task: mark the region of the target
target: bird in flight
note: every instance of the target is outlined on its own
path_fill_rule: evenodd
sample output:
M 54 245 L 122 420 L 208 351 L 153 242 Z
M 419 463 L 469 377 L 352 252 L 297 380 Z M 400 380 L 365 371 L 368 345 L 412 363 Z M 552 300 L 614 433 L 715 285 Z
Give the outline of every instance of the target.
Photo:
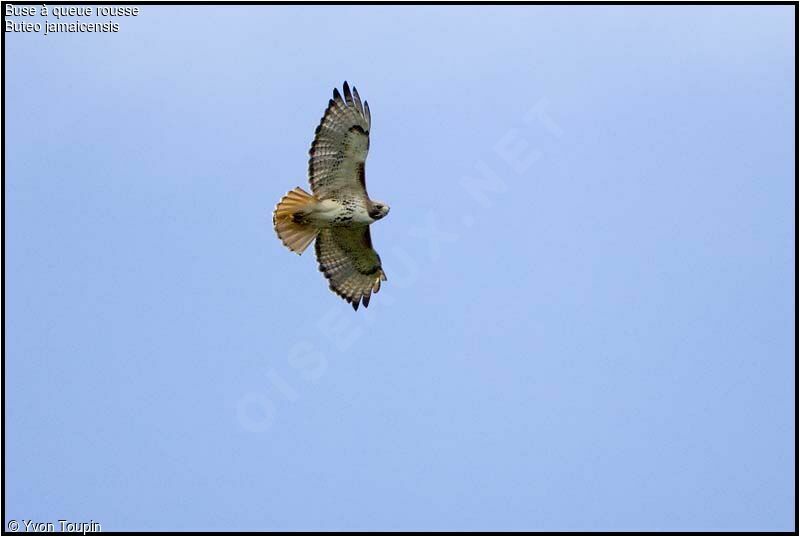
M 335 89 L 316 131 L 309 153 L 308 177 L 313 195 L 298 187 L 288 192 L 277 205 L 273 214 L 273 223 L 276 232 L 283 245 L 300 255 L 314 240 L 319 269 L 329 281 L 329 288 L 357 310 L 360 304 L 367 308 L 372 293 L 377 293 L 386 277 L 379 256 L 372 246 L 369 226 L 389 214 L 389 205 L 370 199 L 365 185 L 365 162 L 368 153 L 371 118 L 368 102 L 362 102 L 355 87 L 351 90 L 346 80 L 343 86 L 344 97 Z

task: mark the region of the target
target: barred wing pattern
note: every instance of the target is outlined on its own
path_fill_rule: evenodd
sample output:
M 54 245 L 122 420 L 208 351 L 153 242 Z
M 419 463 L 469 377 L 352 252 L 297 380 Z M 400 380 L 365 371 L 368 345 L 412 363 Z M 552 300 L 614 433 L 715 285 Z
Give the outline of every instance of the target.
M 360 303 L 367 307 L 372 293 L 378 293 L 382 281 L 386 280 L 379 256 L 372 246 L 369 228 L 367 225 L 357 227 L 342 227 L 321 229 L 315 243 L 315 248 L 320 270 L 329 281 L 331 290 L 348 302 L 357 310 Z
M 364 165 L 369 150 L 369 132 L 371 121 L 369 107 L 366 101 L 362 102 L 355 88 L 351 91 L 346 81 L 343 86 L 344 99 L 336 88 L 317 129 L 309 153 L 309 180 L 313 193 L 320 199 L 340 197 L 342 193 L 367 197 L 365 182 Z

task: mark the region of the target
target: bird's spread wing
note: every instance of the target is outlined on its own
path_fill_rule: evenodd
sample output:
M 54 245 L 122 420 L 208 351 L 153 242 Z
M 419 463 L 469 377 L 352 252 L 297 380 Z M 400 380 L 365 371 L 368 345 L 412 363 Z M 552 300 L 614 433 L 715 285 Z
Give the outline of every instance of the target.
M 346 81 L 343 88 L 344 99 L 336 88 L 317 129 L 309 153 L 309 180 L 313 193 L 319 198 L 335 197 L 337 193 L 355 194 L 366 197 L 364 164 L 367 157 L 369 146 L 369 132 L 371 120 L 369 107 L 366 101 L 362 102 L 355 88 L 351 91 Z
M 320 270 L 329 281 L 331 290 L 351 304 L 357 311 L 360 301 L 367 308 L 372 293 L 378 293 L 382 280 L 386 280 L 379 256 L 372 246 L 369 227 L 341 227 L 321 229 L 316 241 L 315 248 Z

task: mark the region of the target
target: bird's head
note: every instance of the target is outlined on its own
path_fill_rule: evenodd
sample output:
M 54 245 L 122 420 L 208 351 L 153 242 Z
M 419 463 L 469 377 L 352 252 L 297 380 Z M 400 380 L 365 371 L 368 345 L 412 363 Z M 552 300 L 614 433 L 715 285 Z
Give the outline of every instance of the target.
M 369 215 L 372 219 L 377 220 L 381 219 L 388 214 L 390 209 L 388 205 L 383 202 L 377 201 L 373 201 L 370 208 Z

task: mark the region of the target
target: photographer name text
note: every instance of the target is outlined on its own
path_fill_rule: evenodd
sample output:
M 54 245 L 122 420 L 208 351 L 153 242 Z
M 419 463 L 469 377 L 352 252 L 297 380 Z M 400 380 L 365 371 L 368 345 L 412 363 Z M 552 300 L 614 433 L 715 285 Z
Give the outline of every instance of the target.
M 102 528 L 99 522 L 92 520 L 88 522 L 75 522 L 64 519 L 60 519 L 56 522 L 42 521 L 37 521 L 30 519 L 23 519 L 19 520 L 10 520 L 7 524 L 7 529 L 12 532 L 37 533 L 53 533 L 57 532 L 79 534 L 85 534 L 101 532 Z

